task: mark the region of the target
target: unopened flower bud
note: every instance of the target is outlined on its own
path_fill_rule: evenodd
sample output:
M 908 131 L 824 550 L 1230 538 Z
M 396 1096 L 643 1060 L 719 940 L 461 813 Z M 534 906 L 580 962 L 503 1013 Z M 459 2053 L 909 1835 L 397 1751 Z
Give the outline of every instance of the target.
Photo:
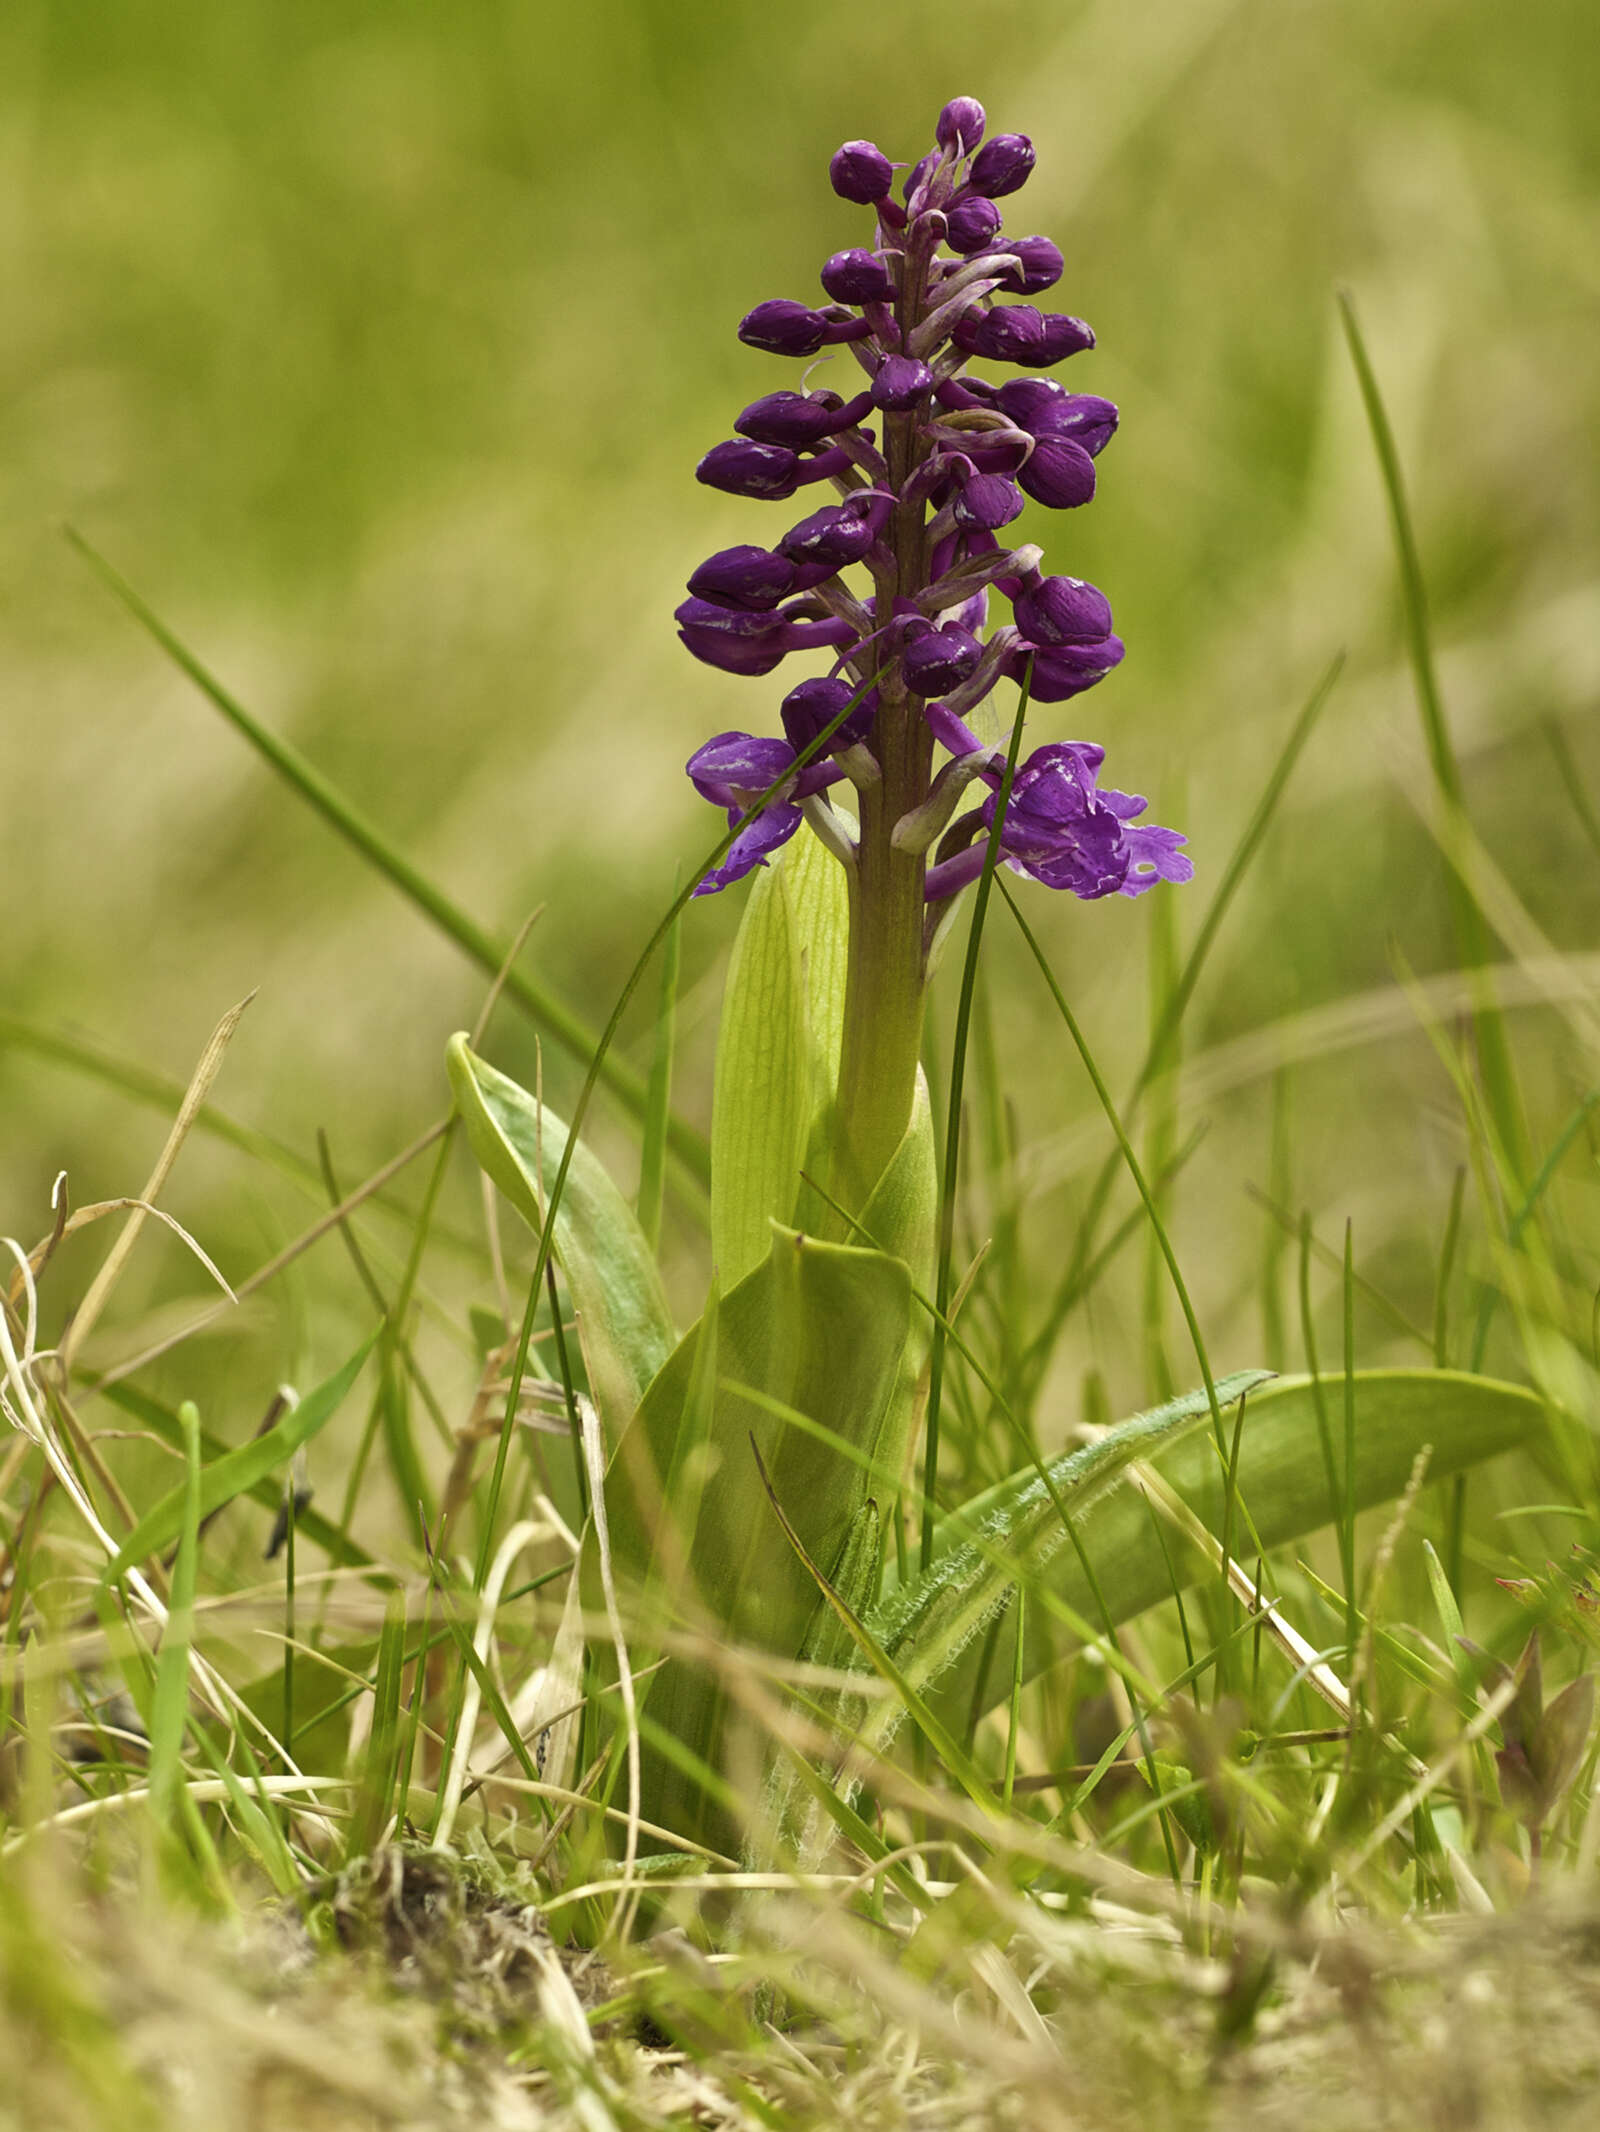
M 841 197 L 860 205 L 870 205 L 883 199 L 891 189 L 893 174 L 892 164 L 873 143 L 861 139 L 843 144 L 830 159 L 829 175 L 834 191 Z
M 1007 240 L 1003 248 L 1021 262 L 1017 268 L 1005 270 L 999 285 L 1010 292 L 1027 295 L 1037 294 L 1058 282 L 1065 267 L 1060 249 L 1050 240 L 1041 236 Z
M 875 495 L 869 499 L 852 498 L 840 505 L 826 506 L 791 529 L 779 544 L 780 553 L 796 563 L 827 564 L 837 569 L 861 560 L 872 546 L 893 504 L 888 495 Z
M 1077 317 L 1060 314 L 1047 314 L 1042 317 L 1042 330 L 1037 359 L 1043 365 L 1050 366 L 1076 353 L 1092 348 L 1095 344 L 1095 335 L 1087 323 Z
M 1035 164 L 1036 156 L 1030 137 L 1020 134 L 1005 134 L 992 138 L 980 148 L 972 164 L 968 183 L 972 192 L 996 199 L 1014 192 L 1025 183 Z
M 796 449 L 822 441 L 853 425 L 871 408 L 870 396 L 864 392 L 846 403 L 838 394 L 826 391 L 808 395 L 786 391 L 765 395 L 742 412 L 734 426 L 739 436 Z
M 982 654 L 982 645 L 971 632 L 953 622 L 940 627 L 928 627 L 906 643 L 901 662 L 904 684 L 910 693 L 926 699 L 943 695 L 969 678 L 976 669 Z
M 793 589 L 796 573 L 793 559 L 750 544 L 719 551 L 699 567 L 688 581 L 688 590 L 699 599 L 729 610 L 760 612 L 772 610 Z
M 941 148 L 958 156 L 968 154 L 977 148 L 983 137 L 986 121 L 985 108 L 975 99 L 963 96 L 951 100 L 940 113 L 936 125 L 936 138 Z
M 756 306 L 740 323 L 737 337 L 747 345 L 785 356 L 803 358 L 815 354 L 828 340 L 828 321 L 818 312 L 794 300 L 774 299 Z
M 1047 436 L 1040 439 L 1027 462 L 1016 477 L 1027 494 L 1051 509 L 1074 508 L 1091 500 L 1096 484 L 1094 462 L 1087 451 L 1067 437 Z
M 953 501 L 952 514 L 956 524 L 965 529 L 996 530 L 1014 521 L 1024 509 L 1024 498 L 1013 480 L 999 474 L 978 473 L 967 481 Z
M 792 494 L 797 485 L 801 461 L 793 449 L 754 441 L 731 440 L 715 447 L 699 461 L 695 475 L 701 483 L 730 494 L 780 500 Z
M 1104 594 L 1092 584 L 1066 576 L 1052 576 L 1043 578 L 1013 601 L 1015 620 L 1024 637 L 1039 647 L 1095 643 L 1111 635 L 1112 619 L 1110 605 Z
M 961 200 L 950 209 L 947 218 L 946 241 L 951 249 L 963 255 L 975 254 L 989 248 L 1000 231 L 1002 220 L 1000 210 L 985 197 L 974 195 Z
M 873 253 L 864 249 L 848 249 L 832 255 L 821 270 L 821 284 L 830 297 L 847 304 L 861 304 L 891 301 L 895 293 L 894 281 L 883 261 Z
M 921 189 L 940 161 L 937 152 L 929 152 L 910 170 L 903 182 L 902 195 L 909 205 L 915 194 Z
M 780 715 L 790 744 L 798 753 L 829 728 L 859 690 L 844 679 L 817 677 L 802 682 L 783 699 Z M 877 706 L 876 692 L 869 692 L 854 708 L 835 733 L 830 746 L 838 750 L 865 741 L 870 735 Z
M 998 389 L 997 405 L 1011 421 L 1037 438 L 1050 436 L 1067 437 L 1095 457 L 1115 432 L 1119 415 L 1115 404 L 1096 396 L 1071 394 L 1053 379 L 1026 378 L 1008 381 Z
M 956 321 L 951 336 L 956 347 L 968 354 L 999 361 L 1023 363 L 1039 360 L 1043 334 L 1043 320 L 1035 307 L 1027 305 L 1003 305 L 991 309 L 973 308 Z
M 926 363 L 908 356 L 888 356 L 880 366 L 872 381 L 871 394 L 874 403 L 885 412 L 905 412 L 913 408 L 931 392 L 935 381 L 932 370 Z

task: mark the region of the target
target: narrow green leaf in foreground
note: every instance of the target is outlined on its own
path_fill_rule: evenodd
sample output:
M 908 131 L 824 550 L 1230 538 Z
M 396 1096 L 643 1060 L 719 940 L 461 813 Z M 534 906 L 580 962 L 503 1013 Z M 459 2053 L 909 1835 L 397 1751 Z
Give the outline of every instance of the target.
M 673 1350 L 676 1334 L 653 1256 L 633 1212 L 601 1164 L 580 1141 L 573 1147 L 555 1217 L 555 1247 L 573 1300 L 590 1388 L 613 1443 L 631 1418 L 647 1385 Z M 454 1095 L 478 1163 L 538 1236 L 568 1147 L 568 1126 L 517 1083 L 476 1056 L 464 1034 L 456 1034 L 447 1046 L 447 1065 Z
M 157 1658 L 149 1721 L 149 1791 L 152 1819 L 163 1836 L 174 1833 L 178 1790 L 182 1780 L 182 1753 L 188 1718 L 188 1677 L 197 1581 L 198 1534 L 202 1515 L 202 1474 L 199 1445 L 200 1424 L 197 1409 L 186 1401 L 178 1414 L 185 1442 L 185 1479 L 176 1492 L 176 1513 L 179 1542 L 171 1583 L 168 1614 Z
M 321 1384 L 266 1433 L 228 1453 L 203 1470 L 199 1483 L 199 1517 L 208 1518 L 238 1496 L 247 1493 L 317 1434 L 332 1419 L 359 1374 L 375 1341 L 374 1334 L 338 1372 Z M 105 1582 L 114 1582 L 131 1567 L 170 1546 L 184 1528 L 189 1485 L 188 1478 L 142 1517 L 104 1573 Z

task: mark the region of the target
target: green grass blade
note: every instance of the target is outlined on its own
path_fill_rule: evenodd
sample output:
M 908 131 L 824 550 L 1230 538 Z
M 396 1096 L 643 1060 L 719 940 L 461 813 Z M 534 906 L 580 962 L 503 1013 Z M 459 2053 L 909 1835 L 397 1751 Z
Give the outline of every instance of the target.
M 669 1142 L 677 1006 L 681 959 L 681 920 L 673 924 L 664 942 L 661 981 L 643 1128 L 637 1206 L 640 1229 L 652 1253 L 659 1249 Z
M 182 1756 L 189 1714 L 189 1673 L 195 1601 L 202 1500 L 199 1415 L 192 1403 L 186 1401 L 178 1412 L 184 1439 L 186 1470 L 177 1505 L 178 1549 L 172 1575 L 168 1614 L 157 1657 L 149 1721 L 149 1802 L 154 1825 L 163 1840 L 176 1835 L 183 1779 Z
M 1435 663 L 1425 582 L 1398 450 L 1350 293 L 1343 289 L 1337 294 L 1341 320 L 1364 407 L 1388 506 L 1398 562 L 1406 642 L 1425 743 L 1436 786 L 1445 804 L 1444 835 L 1451 838 L 1454 819 L 1463 813 L 1464 785 L 1449 731 Z M 1480 1071 L 1494 1122 L 1514 1173 L 1520 1178 L 1525 1169 L 1521 1115 L 1504 1021 L 1485 984 L 1473 1016 Z M 1460 961 L 1464 968 L 1478 968 L 1491 961 L 1493 941 L 1457 855 L 1447 851 L 1447 891 L 1454 913 Z
M 305 802 L 488 975 L 503 979 L 504 988 L 567 1053 L 586 1065 L 594 1062 L 599 1076 L 634 1117 L 642 1120 L 647 1111 L 647 1085 L 627 1062 L 602 1050 L 596 1034 L 562 1002 L 515 966 L 507 968 L 509 944 L 491 935 L 406 859 L 382 830 L 355 807 L 312 763 L 253 716 L 167 627 L 121 574 L 75 529 L 69 526 L 65 535 L 105 585 L 181 671 Z M 700 1184 L 709 1174 L 709 1155 L 703 1136 L 679 1119 L 668 1124 L 672 1149 Z
M 240 1494 L 249 1492 L 319 1432 L 333 1417 L 358 1376 L 375 1342 L 374 1334 L 345 1365 L 281 1418 L 271 1430 L 219 1458 L 204 1470 L 197 1483 L 200 1516 L 208 1518 Z M 185 1531 L 192 1475 L 141 1518 L 103 1574 L 109 1584 L 130 1568 L 167 1547 Z M 188 1451 L 187 1425 L 180 1408 L 179 1422 L 185 1429 L 185 1455 Z

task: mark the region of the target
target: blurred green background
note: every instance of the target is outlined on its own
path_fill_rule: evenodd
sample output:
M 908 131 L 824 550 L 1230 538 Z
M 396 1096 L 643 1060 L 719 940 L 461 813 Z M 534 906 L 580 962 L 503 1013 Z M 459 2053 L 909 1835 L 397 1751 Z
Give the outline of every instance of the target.
M 1110 594 L 1130 656 L 1106 686 L 1034 730 L 1107 743 L 1110 775 L 1190 833 L 1200 879 L 1179 901 L 1187 939 L 1301 701 L 1338 647 L 1350 663 L 1201 990 L 1190 1052 L 1266 1030 L 1253 1074 L 1189 1107 L 1210 1129 L 1176 1196 L 1178 1238 L 1201 1287 L 1219 1368 L 1263 1359 L 1256 1286 L 1276 1023 L 1392 981 L 1391 940 L 1424 972 L 1450 966 L 1439 858 L 1405 794 L 1425 787 L 1383 502 L 1333 307 L 1337 284 L 1354 289 L 1406 459 L 1434 604 L 1449 713 L 1484 840 L 1558 951 L 1592 951 L 1600 905 L 1595 853 L 1556 776 L 1544 722 L 1557 719 L 1597 794 L 1600 239 L 1593 0 L 1110 0 L 1027 11 L 944 1 L 786 10 L 625 0 L 562 8 L 509 0 L 11 0 L 0 16 L 0 678 L 4 1011 L 183 1078 L 222 1008 L 259 988 L 215 1094 L 224 1109 L 309 1154 L 323 1125 L 347 1181 L 382 1161 L 443 1111 L 442 1039 L 477 1013 L 482 979 L 286 791 L 111 602 L 58 532 L 74 522 L 256 713 L 302 749 L 480 920 L 506 931 L 543 903 L 528 963 L 593 1023 L 602 1020 L 651 922 L 717 828 L 680 773 L 698 740 L 730 725 L 774 730 L 780 681 L 740 682 L 693 664 L 669 620 L 690 568 L 718 546 L 777 536 L 787 518 L 697 487 L 692 466 L 745 402 L 796 377 L 735 341 L 736 319 L 764 296 L 814 294 L 819 261 L 867 227 L 825 182 L 832 147 L 857 134 L 914 157 L 947 95 L 978 94 L 995 128 L 1033 134 L 1040 168 L 1007 223 L 1054 234 L 1069 259 L 1060 299 L 1100 334 L 1070 378 L 1123 408 L 1094 507 L 1020 529 Z M 1287 1184 L 1333 1240 L 1350 1214 L 1362 1264 L 1422 1316 L 1461 1135 L 1446 1079 L 1401 1003 L 1389 1037 L 1294 1067 Z M 61 1167 L 78 1202 L 138 1188 L 164 1133 L 161 1118 L 12 1033 L 0 1054 L 0 1228 L 36 1238 Z M 1042 1287 L 1066 1254 L 1092 1102 L 999 915 L 990 960 L 998 1047 L 1031 1182 L 1029 1260 Z M 1144 967 L 1155 903 L 1084 906 L 1029 890 L 1029 907 L 1104 1059 L 1124 1084 L 1149 1014 Z M 169 1384 L 222 1370 L 230 1434 L 283 1374 L 336 1361 L 365 1306 L 319 1259 Z M 237 1277 L 304 1224 L 311 1202 L 229 1148 L 194 1143 L 167 1200 Z M 686 930 L 681 1106 L 705 1119 L 719 969 L 739 910 L 737 894 L 692 907 Z M 1593 1072 L 1555 1011 L 1519 1012 L 1514 1030 L 1543 1142 Z M 123 1353 L 203 1278 L 170 1242 L 146 1242 L 96 1352 Z M 1068 1348 L 1137 1398 L 1144 1365 L 1111 1294 Z M 488 1049 L 531 1080 L 532 1030 L 503 1008 Z M 446 1205 L 459 1230 L 479 1220 L 464 1160 Z M 674 1278 L 686 1302 L 703 1270 L 685 1230 Z M 570 1095 L 571 1062 L 547 1051 L 548 1087 Z M 628 1173 L 627 1136 L 603 1118 L 599 1137 Z

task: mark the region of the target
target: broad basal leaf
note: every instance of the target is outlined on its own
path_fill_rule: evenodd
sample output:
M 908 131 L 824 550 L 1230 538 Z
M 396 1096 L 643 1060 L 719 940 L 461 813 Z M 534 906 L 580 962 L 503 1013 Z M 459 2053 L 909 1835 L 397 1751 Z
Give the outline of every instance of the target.
M 676 1335 L 654 1260 L 634 1214 L 600 1163 L 580 1142 L 573 1155 L 556 1215 L 555 1248 L 572 1297 L 590 1386 L 611 1442 L 615 1442 L 636 1409 L 646 1386 L 672 1352 Z M 566 1124 L 513 1081 L 476 1056 L 460 1033 L 447 1046 L 447 1063 L 454 1095 L 479 1164 L 537 1234 L 568 1138 Z

